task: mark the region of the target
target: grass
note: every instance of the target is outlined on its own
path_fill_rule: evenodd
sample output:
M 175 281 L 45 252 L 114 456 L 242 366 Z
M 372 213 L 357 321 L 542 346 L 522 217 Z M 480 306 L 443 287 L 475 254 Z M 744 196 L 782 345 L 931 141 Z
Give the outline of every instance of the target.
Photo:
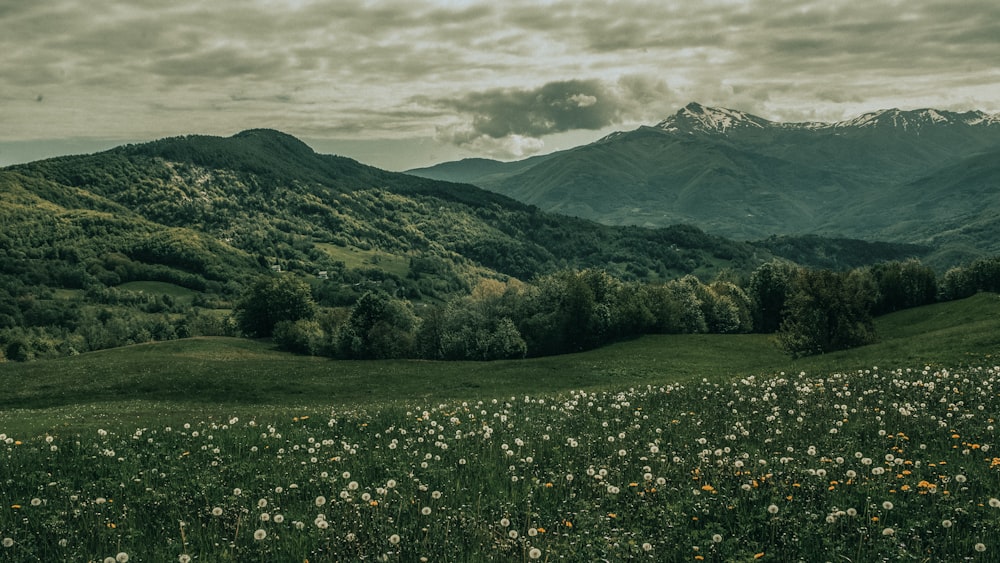
M 127 414 L 137 405 L 160 404 L 154 411 L 206 413 L 215 407 L 221 414 L 236 408 L 252 411 L 265 404 L 269 409 L 297 409 L 308 407 L 380 405 L 405 400 L 454 400 L 504 397 L 512 392 L 540 395 L 576 390 L 599 390 L 651 384 L 680 383 L 706 378 L 719 382 L 746 375 L 767 376 L 781 373 L 849 371 L 872 366 L 975 365 L 992 363 L 1000 352 L 1000 295 L 980 294 L 969 299 L 895 313 L 878 319 L 879 343 L 848 351 L 791 361 L 767 335 L 668 335 L 648 336 L 583 353 L 526 360 L 489 362 L 341 361 L 292 355 L 274 350 L 269 343 L 233 338 L 197 338 L 119 348 L 41 362 L 2 365 L 0 375 L 5 391 L 0 397 L 0 426 L 30 432 L 44 432 L 50 423 L 46 417 L 23 417 L 22 412 L 88 405 Z
M 325 252 L 331 259 L 344 262 L 347 268 L 354 269 L 370 268 L 377 265 L 378 269 L 391 273 L 400 277 L 405 277 L 409 271 L 409 261 L 407 257 L 375 250 L 365 250 L 354 247 L 344 247 L 329 243 L 315 243 L 315 247 Z
M 118 286 L 118 288 L 136 292 L 160 295 L 167 295 L 176 298 L 192 298 L 197 292 L 168 282 L 148 281 L 134 281 L 124 283 Z
M 0 463 L 7 478 L 0 494 L 0 561 L 92 560 L 169 561 L 206 560 L 257 561 L 429 560 L 484 561 L 575 560 L 725 561 L 870 560 L 994 560 L 1000 545 L 1000 458 L 996 457 L 996 413 L 1000 412 L 1000 361 L 1000 297 L 984 293 L 967 300 L 896 313 L 877 320 L 881 343 L 822 357 L 789 360 L 763 335 L 650 336 L 585 353 L 515 362 L 459 363 L 405 361 L 347 362 L 291 356 L 248 340 L 206 338 L 131 347 L 42 362 L 0 365 Z

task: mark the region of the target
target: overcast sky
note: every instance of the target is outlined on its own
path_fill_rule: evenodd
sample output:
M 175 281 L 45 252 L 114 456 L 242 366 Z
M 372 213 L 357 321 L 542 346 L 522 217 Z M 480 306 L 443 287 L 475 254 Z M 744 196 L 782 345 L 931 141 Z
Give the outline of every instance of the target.
M 713 0 L 709 1 L 367 0 L 0 0 L 0 165 L 63 153 L 90 152 L 118 144 L 193 133 L 227 136 L 248 128 L 272 127 L 302 138 L 319 152 L 341 154 L 393 171 L 469 156 L 517 158 L 590 142 L 609 132 L 658 122 L 691 101 L 737 109 L 778 121 L 835 121 L 884 107 L 1000 111 L 1000 3 L 996 0 Z

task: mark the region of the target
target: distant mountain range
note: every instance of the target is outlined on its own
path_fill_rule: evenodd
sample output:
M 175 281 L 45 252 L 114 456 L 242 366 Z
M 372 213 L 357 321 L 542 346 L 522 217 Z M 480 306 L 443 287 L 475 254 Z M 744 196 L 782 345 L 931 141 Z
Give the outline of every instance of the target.
M 568 150 L 509 163 L 471 158 L 407 172 L 416 176 L 470 183 L 552 211 L 615 225 L 661 226 L 688 222 L 714 234 L 740 239 L 760 239 L 774 235 L 814 234 L 932 245 L 951 260 L 1000 250 L 1000 116 L 974 111 L 960 113 L 930 109 L 906 111 L 895 109 L 877 111 L 836 123 L 778 123 L 740 111 L 690 104 L 656 125 L 610 134 L 592 143 Z

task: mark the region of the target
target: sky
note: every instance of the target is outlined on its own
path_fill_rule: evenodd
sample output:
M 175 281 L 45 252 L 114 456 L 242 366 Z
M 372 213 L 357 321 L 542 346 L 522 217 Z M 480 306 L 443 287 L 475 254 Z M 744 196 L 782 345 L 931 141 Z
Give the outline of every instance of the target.
M 608 133 L 661 121 L 691 101 L 745 111 L 774 121 L 835 121 L 886 108 L 1000 111 L 1000 3 L 995 0 L 655 0 L 432 0 L 0 0 L 0 165 L 186 134 L 232 135 L 249 128 L 274 128 L 301 138 L 318 152 L 344 155 L 387 170 L 402 170 L 472 156 L 511 160 L 588 143 Z

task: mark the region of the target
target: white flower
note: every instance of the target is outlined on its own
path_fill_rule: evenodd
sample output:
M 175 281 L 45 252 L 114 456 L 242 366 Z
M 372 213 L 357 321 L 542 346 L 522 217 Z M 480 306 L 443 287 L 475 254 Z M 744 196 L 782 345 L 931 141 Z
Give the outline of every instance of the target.
M 11 537 L 7 537 L 3 538 L 2 543 L 3 547 L 8 548 L 12 547 L 14 545 L 14 541 Z
M 651 543 L 647 542 L 646 542 L 642 544 L 642 548 L 645 552 L 649 552 L 652 551 L 653 547 Z M 714 541 L 714 537 L 718 536 L 719 538 L 720 539 L 716 542 L 721 541 L 721 536 L 715 535 L 717 536 L 712 536 Z
M 266 531 L 262 529 L 259 529 L 254 532 L 254 539 L 259 541 L 265 539 L 267 534 L 266 535 Z
M 974 547 L 975 551 L 980 552 L 985 552 L 987 548 L 985 544 L 981 543 L 976 543 Z
M 885 501 L 882 503 L 882 507 L 886 510 L 892 510 L 894 507 L 893 503 L 889 501 Z
M 400 536 L 397 534 L 392 534 L 388 539 L 389 543 L 393 545 L 397 545 L 401 540 Z
M 534 547 L 530 549 L 528 554 L 530 559 L 537 559 L 541 558 L 542 554 L 541 550 L 536 547 Z
M 320 507 L 326 504 L 327 500 L 326 497 L 321 495 L 322 496 L 317 496 L 314 502 L 317 507 Z
M 277 524 L 281 524 L 284 520 L 284 516 L 281 514 L 277 514 L 273 517 L 273 521 Z
M 767 510 L 771 515 L 776 514 L 779 512 L 779 508 L 776 504 L 772 504 L 768 506 Z
M 217 517 L 222 515 L 223 511 L 221 507 L 214 507 L 211 512 L 213 516 Z
M 115 561 L 118 563 L 127 563 L 129 559 L 129 557 L 128 553 L 124 552 L 119 552 L 115 557 Z
M 994 498 L 990 498 L 988 502 L 989 506 L 993 508 L 1000 508 L 1000 499 Z
M 432 511 L 431 507 L 426 506 L 421 509 L 421 514 L 425 516 L 430 515 Z
M 893 528 L 889 527 L 883 529 L 882 534 L 884 536 L 891 536 L 895 534 L 895 532 Z
M 182 554 L 178 556 L 178 563 L 190 563 L 191 559 L 192 558 L 188 555 L 186 554 Z

